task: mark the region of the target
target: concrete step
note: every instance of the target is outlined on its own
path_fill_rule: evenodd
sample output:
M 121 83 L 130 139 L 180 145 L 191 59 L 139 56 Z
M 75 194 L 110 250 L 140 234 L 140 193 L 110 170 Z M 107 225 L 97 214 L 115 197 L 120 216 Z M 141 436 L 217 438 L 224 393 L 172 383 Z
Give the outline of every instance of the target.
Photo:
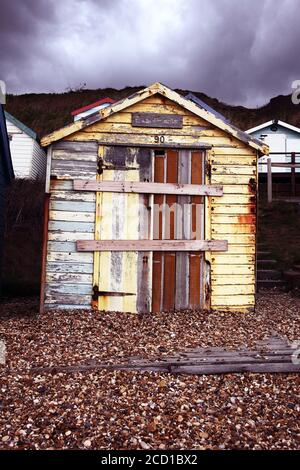
M 277 262 L 276 260 L 272 259 L 258 259 L 257 261 L 257 265 L 258 269 L 271 269 L 276 266 Z
M 268 289 L 277 288 L 281 290 L 285 290 L 287 286 L 287 284 L 285 280 L 279 279 L 271 279 L 273 280 L 267 279 L 263 279 L 265 280 L 258 280 L 257 283 L 258 290 L 263 289 Z
M 258 249 L 257 254 L 257 259 L 270 259 L 272 257 L 272 253 L 269 251 L 259 251 Z
M 262 242 L 258 242 L 257 245 L 258 250 L 262 250 L 263 251 L 267 249 L 267 244 Z
M 285 279 L 291 288 L 300 287 L 300 271 L 291 270 L 289 271 L 285 271 L 283 274 L 284 279 Z
M 257 272 L 257 279 L 260 280 L 268 280 L 281 279 L 282 275 L 283 274 L 279 271 L 274 269 L 258 269 Z

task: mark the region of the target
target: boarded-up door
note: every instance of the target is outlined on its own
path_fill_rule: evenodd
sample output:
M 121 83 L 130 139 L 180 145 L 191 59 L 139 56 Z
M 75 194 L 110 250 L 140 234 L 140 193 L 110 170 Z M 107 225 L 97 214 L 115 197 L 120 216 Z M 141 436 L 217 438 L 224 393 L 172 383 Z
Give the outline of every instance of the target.
M 152 311 L 164 311 L 199 308 L 203 305 L 203 253 L 169 253 L 155 252 L 153 256 L 152 299 Z M 199 196 L 154 195 L 153 239 L 185 239 L 189 240 L 204 239 L 204 209 L 203 198 Z M 169 150 L 165 151 L 156 151 L 154 155 L 154 181 L 162 183 L 182 183 L 203 184 L 204 164 L 203 152 L 186 150 Z
M 202 307 L 203 288 L 203 253 L 141 252 L 130 251 L 126 252 L 111 251 L 113 252 L 94 252 L 94 290 L 96 306 L 101 310 L 126 311 L 144 313 L 144 312 L 193 308 Z M 185 239 L 189 240 L 204 239 L 204 223 L 203 198 L 198 196 L 157 195 L 104 192 L 96 195 L 96 223 L 95 238 L 100 240 Z M 98 178 L 103 181 L 131 181 L 167 183 L 182 183 L 203 184 L 204 159 L 202 151 L 179 150 L 153 150 L 146 148 L 114 147 L 100 147 L 100 174 Z

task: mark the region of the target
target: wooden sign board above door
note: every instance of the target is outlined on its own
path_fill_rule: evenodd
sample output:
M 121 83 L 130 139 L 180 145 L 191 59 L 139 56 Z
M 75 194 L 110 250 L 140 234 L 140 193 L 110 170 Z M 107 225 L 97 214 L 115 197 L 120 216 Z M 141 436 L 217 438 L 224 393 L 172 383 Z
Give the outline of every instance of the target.
M 132 114 L 132 127 L 142 127 L 147 128 L 145 127 L 156 128 L 168 128 L 181 129 L 183 126 L 183 116 L 178 114 L 166 114 L 143 112 L 136 112 Z

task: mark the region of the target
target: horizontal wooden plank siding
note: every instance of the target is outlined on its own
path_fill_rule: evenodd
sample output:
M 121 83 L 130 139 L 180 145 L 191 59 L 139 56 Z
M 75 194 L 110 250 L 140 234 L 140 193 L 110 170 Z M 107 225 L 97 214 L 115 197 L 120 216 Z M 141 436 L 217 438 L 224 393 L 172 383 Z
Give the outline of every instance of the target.
M 94 232 L 95 210 L 95 194 L 90 192 L 78 192 L 73 189 L 72 178 L 84 178 L 95 179 L 97 164 L 97 144 L 90 142 L 59 142 L 53 145 L 51 172 L 52 178 L 50 182 L 50 205 L 48 231 L 45 296 L 45 309 L 60 308 L 82 308 L 89 309 L 91 305 L 93 262 L 93 253 L 78 253 L 76 249 L 76 242 L 79 236 L 83 239 L 92 239 Z
M 255 153 L 245 145 L 244 148 L 213 148 L 210 153 L 211 175 L 208 183 L 223 184 L 223 194 L 222 198 L 211 197 L 211 239 L 228 239 L 228 251 L 224 253 L 213 253 L 211 257 L 211 309 L 220 310 L 247 311 L 253 309 L 255 304 L 255 270 L 256 248 L 256 198 L 257 176 L 257 159 Z

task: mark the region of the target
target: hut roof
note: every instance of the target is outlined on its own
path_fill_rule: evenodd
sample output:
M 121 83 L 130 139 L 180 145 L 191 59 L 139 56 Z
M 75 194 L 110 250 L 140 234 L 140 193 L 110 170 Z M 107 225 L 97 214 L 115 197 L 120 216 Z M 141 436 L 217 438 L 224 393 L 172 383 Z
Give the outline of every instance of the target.
M 262 142 L 252 137 L 246 133 L 240 130 L 228 122 L 223 116 L 196 104 L 193 100 L 184 97 L 161 83 L 154 83 L 148 87 L 132 95 L 90 115 L 87 118 L 79 120 L 45 136 L 41 140 L 42 146 L 47 146 L 56 141 L 57 141 L 86 127 L 102 120 L 113 114 L 123 110 L 128 107 L 156 94 L 162 95 L 215 126 L 223 130 L 237 139 L 247 144 L 258 151 L 263 154 L 268 154 L 268 146 Z

